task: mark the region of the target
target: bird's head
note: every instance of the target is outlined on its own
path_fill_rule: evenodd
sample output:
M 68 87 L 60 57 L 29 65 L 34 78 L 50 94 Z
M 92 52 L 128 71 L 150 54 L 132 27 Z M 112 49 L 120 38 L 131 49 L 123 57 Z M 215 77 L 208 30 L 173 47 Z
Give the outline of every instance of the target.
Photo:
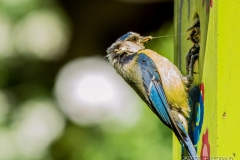
M 107 49 L 107 56 L 111 64 L 113 65 L 121 59 L 121 57 L 126 56 L 128 56 L 138 52 L 139 51 L 145 49 L 145 43 L 146 43 L 153 38 L 150 36 L 140 36 L 140 34 L 132 32 L 129 32 L 127 33 L 121 37 Z

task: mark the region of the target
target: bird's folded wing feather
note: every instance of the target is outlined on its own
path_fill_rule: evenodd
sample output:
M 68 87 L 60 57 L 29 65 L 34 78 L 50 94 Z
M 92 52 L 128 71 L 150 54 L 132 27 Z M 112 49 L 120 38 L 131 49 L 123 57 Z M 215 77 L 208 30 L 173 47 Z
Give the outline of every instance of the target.
M 176 116 L 174 120 L 174 118 L 171 113 L 171 112 L 162 84 L 161 78 L 156 66 L 154 62 L 147 55 L 143 54 L 139 55 L 140 63 L 142 73 L 143 83 L 147 93 L 148 91 L 148 97 L 151 104 L 149 104 L 152 109 L 155 113 L 163 122 L 165 124 L 174 131 L 174 132 L 178 138 L 182 143 L 184 143 L 187 148 L 188 152 L 192 157 L 196 157 L 197 154 L 187 133 L 181 122 L 175 119 L 179 119 Z

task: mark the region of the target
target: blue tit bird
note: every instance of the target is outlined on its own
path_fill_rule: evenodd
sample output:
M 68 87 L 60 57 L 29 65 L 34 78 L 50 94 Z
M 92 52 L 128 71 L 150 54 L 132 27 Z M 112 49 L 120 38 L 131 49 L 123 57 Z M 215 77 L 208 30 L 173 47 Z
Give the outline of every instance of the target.
M 172 130 L 182 145 L 184 145 L 191 159 L 197 158 L 197 154 L 191 141 L 187 133 L 188 128 L 187 119 L 189 116 L 190 108 L 188 102 L 188 88 L 192 81 L 192 77 L 184 77 L 176 66 L 166 58 L 151 50 L 145 48 L 145 43 L 153 38 L 150 36 L 141 36 L 137 33 L 129 32 L 121 37 L 107 49 L 107 56 L 109 61 L 116 70 L 123 78 L 138 94 L 142 99 L 164 124 Z

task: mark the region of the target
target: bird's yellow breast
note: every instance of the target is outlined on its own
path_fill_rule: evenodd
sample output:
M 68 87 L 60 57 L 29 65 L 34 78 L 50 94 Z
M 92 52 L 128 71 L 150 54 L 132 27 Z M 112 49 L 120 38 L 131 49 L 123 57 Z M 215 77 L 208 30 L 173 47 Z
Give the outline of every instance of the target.
M 157 68 L 161 78 L 164 91 L 170 106 L 171 107 L 182 111 L 185 117 L 188 117 L 189 111 L 190 111 L 188 101 L 188 95 L 186 91 L 186 87 L 184 82 L 183 81 L 181 73 L 177 67 L 171 62 L 166 58 L 149 49 L 145 49 L 145 50 L 140 51 L 137 53 L 143 53 L 150 57 L 154 62 Z

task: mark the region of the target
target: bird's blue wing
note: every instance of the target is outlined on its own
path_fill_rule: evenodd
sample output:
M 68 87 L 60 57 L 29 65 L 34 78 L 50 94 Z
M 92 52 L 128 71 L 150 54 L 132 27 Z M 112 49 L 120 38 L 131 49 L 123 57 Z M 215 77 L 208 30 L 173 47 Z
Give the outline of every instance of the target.
M 161 83 L 161 79 L 156 66 L 155 67 L 155 63 L 151 60 L 152 59 L 143 53 L 140 53 L 138 56 L 138 64 L 142 73 L 142 77 L 145 89 L 148 95 L 149 100 L 151 104 L 148 104 L 155 113 L 163 122 L 165 124 L 172 129 L 173 129 L 173 125 L 172 125 L 174 122 L 172 118 L 170 113 L 170 109 L 166 98 L 165 93 L 162 87 Z
M 145 88 L 148 95 L 149 100 L 150 104 L 148 104 L 150 107 L 161 120 L 166 125 L 171 129 L 173 130 L 177 137 L 180 141 L 182 143 L 186 146 L 188 152 L 191 157 L 197 157 L 197 156 L 196 152 L 188 135 L 182 123 L 183 122 L 178 121 L 176 117 L 175 120 L 171 114 L 170 108 L 163 88 L 161 78 L 158 71 L 156 66 L 152 59 L 145 54 L 141 52 L 138 56 L 138 64 L 142 73 L 142 77 L 144 85 Z

